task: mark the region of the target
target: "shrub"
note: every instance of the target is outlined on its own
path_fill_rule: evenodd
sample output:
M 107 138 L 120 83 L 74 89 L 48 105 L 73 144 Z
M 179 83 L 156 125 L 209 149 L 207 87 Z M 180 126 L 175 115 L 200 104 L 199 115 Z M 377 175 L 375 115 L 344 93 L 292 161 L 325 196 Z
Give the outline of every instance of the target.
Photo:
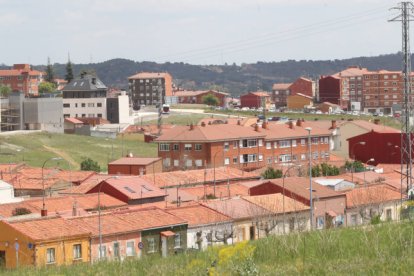
M 87 158 L 81 162 L 81 170 L 84 171 L 91 171 L 100 172 L 101 170 L 101 169 L 98 163 L 95 161 L 89 158 Z
M 17 207 L 19 208 L 15 208 L 12 212 L 13 217 L 14 216 L 18 216 L 22 215 L 31 214 L 32 212 L 28 209 L 24 207 Z
M 263 171 L 262 177 L 265 179 L 269 179 L 282 178 L 283 174 L 284 173 L 280 170 L 275 170 L 274 168 L 270 167 L 268 167 L 265 171 L 264 173 Z

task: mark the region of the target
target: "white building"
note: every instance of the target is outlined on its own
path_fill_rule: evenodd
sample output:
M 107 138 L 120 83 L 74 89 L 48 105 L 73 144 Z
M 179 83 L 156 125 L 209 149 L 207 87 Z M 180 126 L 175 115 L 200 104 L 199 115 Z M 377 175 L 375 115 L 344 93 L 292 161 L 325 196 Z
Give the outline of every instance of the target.
M 1 204 L 10 203 L 19 202 L 23 200 L 23 198 L 17 197 L 14 196 L 14 190 L 13 186 L 1 180 L 0 181 L 0 206 Z M 1 205 L 0 207 L 1 209 Z
M 84 74 L 81 77 L 74 79 L 62 89 L 63 95 L 63 114 L 64 118 L 81 117 L 87 117 L 91 118 L 96 117 L 107 119 L 107 108 L 106 104 L 107 88 L 97 77 Z

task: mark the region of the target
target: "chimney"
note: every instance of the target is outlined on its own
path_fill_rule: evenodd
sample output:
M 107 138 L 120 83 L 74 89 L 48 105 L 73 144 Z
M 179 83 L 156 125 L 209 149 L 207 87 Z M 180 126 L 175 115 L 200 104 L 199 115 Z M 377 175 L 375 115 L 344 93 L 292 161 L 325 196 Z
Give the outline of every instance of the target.
M 241 121 L 239 120 L 237 120 L 237 125 L 241 125 Z
M 132 158 L 133 157 L 133 153 L 131 152 L 130 151 L 127 155 L 127 157 Z
M 293 129 L 293 121 L 289 121 L 288 124 L 290 129 Z
M 208 125 L 211 125 L 211 121 L 210 122 L 209 120 Z
M 336 129 L 337 127 L 336 120 L 332 120 L 331 123 L 331 129 Z
M 201 125 L 203 127 L 207 126 L 206 125 L 205 122 L 202 122 Z
M 94 78 L 96 77 L 92 78 L 92 84 L 94 84 L 95 86 L 96 82 L 96 78 Z
M 255 124 L 254 130 L 258 132 L 259 132 L 259 125 L 257 124 Z
M 193 130 L 194 128 L 194 126 L 192 122 L 190 125 L 190 130 Z
M 379 125 L 380 123 L 380 119 L 374 119 L 374 124 Z
M 304 122 L 305 122 L 304 118 L 302 118 L 301 121 Z
M 296 123 L 296 126 L 301 127 L 302 126 L 302 122 L 301 119 L 298 119 Z
M 72 216 L 77 216 L 77 205 L 76 198 L 73 204 L 72 212 Z
M 47 209 L 41 209 L 41 217 L 46 217 L 47 215 Z
M 268 127 L 267 123 L 268 124 L 266 121 L 263 121 L 262 126 L 263 129 L 267 129 Z

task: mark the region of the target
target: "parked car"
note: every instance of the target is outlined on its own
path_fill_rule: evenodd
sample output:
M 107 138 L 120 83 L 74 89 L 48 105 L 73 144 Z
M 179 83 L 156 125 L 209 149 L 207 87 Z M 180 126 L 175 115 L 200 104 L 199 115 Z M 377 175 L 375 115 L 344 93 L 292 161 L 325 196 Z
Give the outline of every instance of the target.
M 275 117 L 271 117 L 267 120 L 272 121 L 278 121 L 282 118 L 276 116 Z
M 259 120 L 264 120 L 265 118 L 265 116 L 261 114 L 257 115 L 257 116 Z

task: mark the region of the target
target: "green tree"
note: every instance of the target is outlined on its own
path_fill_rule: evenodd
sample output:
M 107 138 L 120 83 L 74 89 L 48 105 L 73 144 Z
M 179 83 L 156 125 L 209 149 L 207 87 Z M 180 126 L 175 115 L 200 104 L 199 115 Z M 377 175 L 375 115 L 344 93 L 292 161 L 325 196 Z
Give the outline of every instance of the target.
M 66 65 L 66 72 L 65 79 L 68 83 L 72 80 L 74 79 L 72 64 L 70 60 L 71 59 L 69 59 Z
M 355 172 L 360 172 L 365 170 L 365 167 L 363 163 L 359 161 L 355 161 L 351 162 L 350 161 L 346 161 L 345 166 L 346 169 L 349 170 L 353 169 Z
M 270 167 L 269 167 L 263 172 L 262 177 L 265 179 L 271 179 L 282 178 L 283 174 L 282 170 L 275 170 L 274 168 Z
M 100 166 L 99 166 L 98 162 L 95 161 L 90 158 L 85 158 L 81 163 L 81 170 L 84 171 L 91 171 L 100 172 L 101 170 Z
M 219 103 L 219 99 L 215 96 L 211 94 L 208 94 L 202 97 L 202 103 L 210 106 L 217 106 Z
M 327 164 L 328 163 L 323 163 L 319 166 L 321 167 L 321 172 L 322 176 L 332 176 L 339 175 L 340 173 L 339 168 L 335 166 Z
M 11 92 L 11 88 L 7 86 L 3 85 L 0 84 L 0 95 L 3 97 L 7 97 Z
M 313 166 L 311 171 L 312 173 L 312 177 L 317 177 L 321 176 L 321 169 L 319 165 L 314 165 L 316 166 Z
M 32 212 L 28 209 L 24 207 L 19 207 L 15 208 L 12 212 L 12 216 L 18 216 L 22 215 L 31 214 Z
M 41 82 L 38 87 L 39 93 L 43 94 L 44 93 L 50 93 L 54 92 L 56 88 L 56 84 L 55 83 L 47 82 Z
M 50 59 L 48 56 L 48 60 L 46 70 L 46 75 L 45 79 L 46 81 L 51 83 L 54 82 L 55 76 L 54 77 L 54 72 L 52 64 L 50 63 Z

